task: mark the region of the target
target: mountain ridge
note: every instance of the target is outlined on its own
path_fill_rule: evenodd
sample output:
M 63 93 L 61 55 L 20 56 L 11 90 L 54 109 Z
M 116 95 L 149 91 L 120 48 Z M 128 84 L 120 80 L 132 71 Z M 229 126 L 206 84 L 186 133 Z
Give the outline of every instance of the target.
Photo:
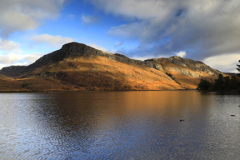
M 81 43 L 73 42 L 63 45 L 61 49 L 60 49 L 45 55 L 40 58 L 33 63 L 27 66 L 15 66 L 5 67 L 0 70 L 0 74 L 7 76 L 13 77 L 20 82 L 24 81 L 35 81 L 39 83 L 40 88 L 33 85 L 29 82 L 28 87 L 17 87 L 21 90 L 60 90 L 139 90 L 164 90 L 187 89 L 195 89 L 201 78 L 207 79 L 213 81 L 221 72 L 215 70 L 201 62 L 175 56 L 167 58 L 153 58 L 142 61 L 129 58 L 124 55 L 117 53 L 114 54 L 105 52 L 94 48 Z M 40 80 L 52 79 L 52 83 L 60 84 L 61 87 L 51 87 L 47 89 Z M 55 85 L 48 81 L 50 85 Z
M 81 43 L 74 42 L 63 45 L 61 49 L 50 53 L 43 56 L 37 60 L 33 63 L 27 66 L 14 66 L 4 67 L 0 70 L 0 74 L 1 73 L 13 70 L 22 70 L 26 72 L 34 69 L 43 65 L 45 65 L 52 61 L 53 62 L 61 61 L 62 60 L 68 56 L 74 55 L 81 56 L 89 56 L 93 55 L 104 56 L 109 58 L 113 60 L 117 60 L 117 61 L 130 64 L 134 64 L 141 65 L 154 68 L 159 70 L 159 67 L 156 67 L 156 64 L 153 63 L 153 61 L 157 62 L 162 61 L 167 61 L 175 64 L 184 65 L 183 61 L 184 62 L 192 64 L 196 63 L 203 64 L 205 69 L 207 68 L 215 72 L 215 73 L 219 73 L 217 71 L 206 65 L 202 62 L 176 56 L 174 56 L 167 58 L 157 58 L 147 59 L 143 61 L 139 60 L 132 59 L 124 55 L 117 53 L 114 54 L 105 52 L 86 45 Z
M 91 55 L 103 56 L 113 60 L 116 60 L 125 63 L 141 65 L 145 65 L 151 67 L 153 67 L 153 64 L 146 62 L 129 58 L 124 55 L 118 53 L 114 54 L 108 53 L 94 48 L 81 43 L 73 42 L 71 43 L 70 43 L 63 45 L 61 49 L 50 53 L 43 56 L 37 60 L 33 63 L 27 66 L 18 66 L 3 67 L 0 71 L 0 73 L 9 72 L 18 70 L 18 67 L 21 72 L 27 72 L 32 70 L 42 65 L 46 65 L 48 63 L 52 61 L 53 62 L 61 61 L 62 60 L 68 56 L 93 56 Z

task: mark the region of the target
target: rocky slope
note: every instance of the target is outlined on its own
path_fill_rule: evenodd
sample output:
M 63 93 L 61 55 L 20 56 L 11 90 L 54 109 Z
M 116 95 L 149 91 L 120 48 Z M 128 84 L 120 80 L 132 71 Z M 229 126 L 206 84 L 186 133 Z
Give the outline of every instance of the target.
M 173 79 L 179 84 L 183 87 L 189 89 L 194 89 L 198 84 L 200 79 L 202 78 L 207 79 L 212 82 L 221 72 L 210 67 L 199 61 L 196 61 L 189 59 L 173 56 L 174 57 L 166 58 L 162 58 L 152 59 L 152 61 L 155 65 L 156 66 L 157 65 L 161 66 L 161 70 Z
M 95 49 L 84 44 L 74 42 L 66 44 L 59 50 L 53 52 L 42 57 L 32 64 L 28 66 L 16 66 L 4 67 L 0 72 L 0 74 L 5 75 L 4 79 L 0 77 L 0 83 L 4 84 L 6 87 L 0 86 L 0 90 L 5 91 L 9 90 L 22 91 L 39 91 L 62 90 L 165 90 L 188 89 L 195 89 L 201 78 L 204 78 L 213 81 L 221 72 L 213 69 L 201 62 L 174 56 L 169 58 L 162 58 L 150 59 L 143 61 L 131 59 L 118 53 L 114 54 L 109 53 Z M 9 75 L 9 79 L 5 77 Z
M 131 59 L 123 55 L 117 53 L 113 54 L 98 50 L 84 44 L 73 42 L 72 43 L 66 44 L 59 50 L 56 51 L 49 54 L 45 55 L 39 59 L 34 63 L 28 66 L 16 66 L 4 67 L 0 72 L 1 73 L 6 75 L 15 76 L 19 75 L 23 73 L 30 72 L 39 67 L 50 64 L 51 63 L 57 63 L 71 56 L 81 56 L 88 57 L 101 56 L 109 58 L 110 60 L 114 60 L 125 63 L 129 64 L 133 64 L 150 67 L 154 68 L 154 64 L 150 61 L 143 61 Z

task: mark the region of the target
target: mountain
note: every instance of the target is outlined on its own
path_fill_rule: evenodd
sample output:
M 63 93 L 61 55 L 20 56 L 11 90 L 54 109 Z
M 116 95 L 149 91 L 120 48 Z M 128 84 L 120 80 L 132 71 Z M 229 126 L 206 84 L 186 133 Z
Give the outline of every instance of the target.
M 118 53 L 113 54 L 102 51 L 80 43 L 73 42 L 63 45 L 61 49 L 45 55 L 29 66 L 15 66 L 5 67 L 0 70 L 0 91 L 52 91 L 56 90 L 61 91 L 72 90 L 70 91 L 85 90 L 170 90 L 195 89 L 202 78 L 212 81 L 222 72 L 213 69 L 201 62 L 175 56 L 168 58 L 160 58 L 148 59 L 144 61 L 136 60 L 127 57 Z

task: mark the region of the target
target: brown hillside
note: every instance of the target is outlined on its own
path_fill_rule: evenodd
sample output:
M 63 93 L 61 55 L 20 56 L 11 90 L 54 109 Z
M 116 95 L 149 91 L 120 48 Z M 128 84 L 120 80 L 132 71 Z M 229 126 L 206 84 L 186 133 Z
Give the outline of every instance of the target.
M 22 67 L 14 66 L 3 68 L 0 72 L 3 76 L 0 76 L 0 91 L 52 91 L 56 90 L 61 91 L 72 90 L 70 91 L 85 90 L 168 90 L 191 89 L 196 89 L 201 78 L 212 80 L 216 78 L 221 72 L 217 71 L 202 63 L 187 59 L 176 57 L 154 59 L 142 61 L 131 59 L 123 55 L 117 54 L 112 54 L 95 49 L 86 45 L 74 42 L 64 45 L 61 49 L 44 56 L 31 65 Z

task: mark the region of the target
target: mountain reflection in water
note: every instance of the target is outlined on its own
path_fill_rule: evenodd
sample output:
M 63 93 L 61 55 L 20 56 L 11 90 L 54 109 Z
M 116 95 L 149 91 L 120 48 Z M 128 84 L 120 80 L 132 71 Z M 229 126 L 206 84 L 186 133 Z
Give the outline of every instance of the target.
M 202 93 L 194 91 L 151 91 L 141 92 L 90 92 L 68 93 L 0 93 L 0 155 L 1 159 L 132 159 L 237 159 L 240 155 L 240 141 L 239 136 L 240 98 L 236 95 L 217 95 L 213 93 Z M 236 117 L 230 117 L 233 113 Z

